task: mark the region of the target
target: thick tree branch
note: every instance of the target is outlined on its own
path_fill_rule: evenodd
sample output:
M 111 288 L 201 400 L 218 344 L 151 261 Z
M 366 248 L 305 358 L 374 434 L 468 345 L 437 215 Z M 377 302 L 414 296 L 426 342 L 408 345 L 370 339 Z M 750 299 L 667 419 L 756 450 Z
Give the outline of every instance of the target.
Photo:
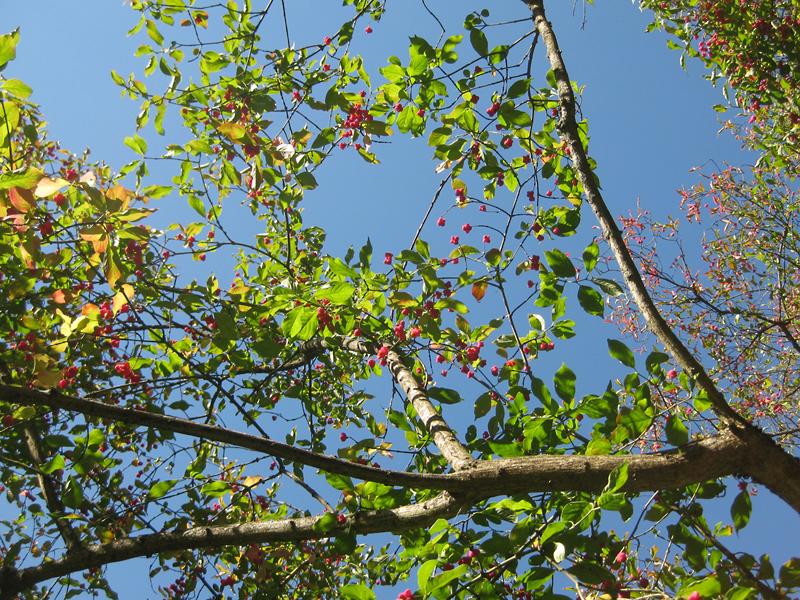
M 784 451 L 767 435 L 752 425 L 732 408 L 699 361 L 680 340 L 661 314 L 645 285 L 620 231 L 603 198 L 581 141 L 576 118 L 576 103 L 571 83 L 552 27 L 546 18 L 543 0 L 523 0 L 532 10 L 535 27 L 545 44 L 550 65 L 556 79 L 560 113 L 557 125 L 558 133 L 569 149 L 578 178 L 584 190 L 586 200 L 594 212 L 606 240 L 617 262 L 627 287 L 643 316 L 648 327 L 657 337 L 680 366 L 688 373 L 706 393 L 715 415 L 751 448 L 746 467 L 747 474 L 768 487 L 800 513 L 800 460 Z
M 331 456 L 326 456 L 269 439 L 161 414 L 126 408 L 91 400 L 67 396 L 54 391 L 48 392 L 0 384 L 0 401 L 24 405 L 50 407 L 107 419 L 132 425 L 138 425 L 235 446 L 315 467 L 327 472 L 350 476 L 367 481 L 420 488 L 443 489 L 445 485 L 437 485 L 433 482 L 445 476 L 391 471 L 351 462 Z
M 333 537 L 338 533 L 352 532 L 358 534 L 398 531 L 424 526 L 438 518 L 450 517 L 479 501 L 493 496 L 539 491 L 600 491 L 606 486 L 610 472 L 624 462 L 628 464 L 629 479 L 622 490 L 632 492 L 669 489 L 736 473 L 748 450 L 734 435 L 727 433 L 673 450 L 651 455 L 603 456 L 532 456 L 479 462 L 473 468 L 439 477 L 453 492 L 444 492 L 432 500 L 391 510 L 354 513 L 344 524 L 324 533 L 313 529 L 318 517 L 307 517 L 268 522 L 211 527 L 196 527 L 181 533 L 165 532 L 80 548 L 60 559 L 18 571 L 8 570 L 0 576 L 0 599 L 48 579 L 126 559 L 170 551 Z
M 0 600 L 10 599 L 17 593 L 46 580 L 91 568 L 153 554 L 185 550 L 273 543 L 325 538 L 347 533 L 365 534 L 388 531 L 398 531 L 427 526 L 439 518 L 453 517 L 461 509 L 462 502 L 446 492 L 430 500 L 389 510 L 356 513 L 348 518 L 346 523 L 336 525 L 333 529 L 324 532 L 314 528 L 321 516 L 294 518 L 263 522 L 255 522 L 224 526 L 195 527 L 182 532 L 162 532 L 108 543 L 87 546 L 62 558 L 22 570 L 6 569 L 0 573 Z
M 73 550 L 80 545 L 80 539 L 68 520 L 64 518 L 65 508 L 51 476 L 42 472 L 40 468 L 45 462 L 40 449 L 41 445 L 37 434 L 31 424 L 24 424 L 23 433 L 28 453 L 33 465 L 37 470 L 36 478 L 48 509 L 68 550 Z

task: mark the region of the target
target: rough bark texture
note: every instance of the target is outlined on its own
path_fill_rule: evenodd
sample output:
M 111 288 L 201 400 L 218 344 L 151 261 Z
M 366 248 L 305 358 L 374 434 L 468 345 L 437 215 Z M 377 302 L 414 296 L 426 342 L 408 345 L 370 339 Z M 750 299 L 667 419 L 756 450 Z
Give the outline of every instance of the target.
M 75 549 L 63 558 L 18 571 L 6 570 L 0 574 L 0 599 L 49 579 L 106 564 L 168 551 L 222 547 L 228 545 L 260 544 L 331 537 L 349 530 L 357 534 L 400 531 L 428 525 L 437 519 L 450 517 L 479 501 L 493 496 L 539 491 L 601 491 L 607 483 L 610 472 L 623 463 L 628 463 L 628 481 L 620 490 L 632 492 L 673 488 L 736 473 L 748 450 L 732 435 L 721 435 L 691 444 L 683 448 L 653 455 L 625 456 L 534 456 L 478 462 L 473 468 L 441 477 L 452 492 L 443 492 L 434 499 L 389 510 L 360 512 L 349 516 L 347 522 L 326 532 L 315 530 L 314 525 L 320 517 L 301 517 L 261 523 L 247 523 L 225 526 L 196 527 L 180 533 L 166 532 L 139 536 L 104 544 L 97 544 Z
M 604 237 L 612 251 L 629 292 L 636 303 L 649 329 L 662 343 L 675 360 L 697 383 L 707 394 L 716 415 L 749 449 L 748 459 L 742 466 L 743 473 L 766 486 L 800 513 L 800 460 L 785 451 L 770 437 L 749 423 L 731 407 L 699 361 L 680 340 L 658 310 L 644 283 L 620 231 L 603 198 L 579 136 L 574 93 L 556 37 L 544 11 L 544 0 L 524 0 L 532 12 L 535 26 L 545 45 L 549 62 L 556 79 L 559 103 L 558 133 L 569 148 L 578 178 L 584 190 L 584 196 L 595 214 Z
M 469 468 L 445 475 L 429 475 L 376 469 L 314 454 L 253 436 L 174 418 L 36 390 L 0 386 L 0 399 L 15 403 L 58 408 L 136 425 L 152 427 L 229 444 L 286 458 L 325 470 L 400 486 L 446 490 L 432 500 L 391 510 L 357 513 L 349 517 L 348 524 L 325 533 L 312 528 L 319 517 L 307 517 L 263 523 L 248 523 L 219 527 L 197 527 L 180 533 L 166 532 L 140 536 L 114 542 L 74 548 L 63 558 L 19 571 L 7 570 L 0 575 L 0 598 L 5 598 L 45 580 L 109 563 L 169 551 L 330 537 L 350 526 L 352 532 L 360 534 L 402 530 L 426 525 L 438 518 L 452 516 L 460 510 L 492 496 L 545 491 L 602 491 L 612 471 L 624 463 L 628 465 L 628 481 L 621 490 L 635 492 L 673 488 L 741 472 L 742 465 L 753 463 L 748 448 L 735 436 L 727 433 L 686 445 L 682 448 L 648 455 L 588 456 L 553 456 L 541 455 L 485 461 L 471 461 Z

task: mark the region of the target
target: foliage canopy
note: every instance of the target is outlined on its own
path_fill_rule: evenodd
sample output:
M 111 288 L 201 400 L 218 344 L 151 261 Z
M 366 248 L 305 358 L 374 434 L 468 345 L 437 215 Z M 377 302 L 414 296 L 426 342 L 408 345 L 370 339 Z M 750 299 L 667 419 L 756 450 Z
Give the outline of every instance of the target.
M 373 60 L 355 53 L 353 41 L 384 22 L 384 0 L 345 0 L 346 21 L 302 48 L 262 33 L 285 27 L 280 3 L 233 2 L 204 6 L 192 0 L 133 0 L 143 76 L 111 74 L 125 94 L 140 104 L 135 133 L 123 141 L 139 157 L 117 171 L 54 143 L 24 81 L 1 77 L 0 187 L 0 485 L 12 511 L 2 512 L 0 598 L 116 594 L 102 567 L 136 557 L 153 556 L 152 576 L 165 597 L 368 598 L 415 575 L 400 598 L 592 597 L 783 598 L 800 587 L 800 558 L 783 563 L 728 549 L 724 538 L 747 526 L 752 509 L 748 481 L 759 482 L 800 513 L 797 394 L 800 385 L 800 241 L 798 237 L 797 159 L 800 10 L 795 2 L 641 1 L 684 56 L 704 61 L 710 79 L 726 90 L 727 127 L 759 154 L 758 165 L 707 173 L 681 196 L 686 221 L 659 222 L 644 212 L 616 222 L 603 200 L 589 148 L 589 133 L 542 0 L 519 2 L 519 21 L 495 23 L 488 10 L 467 14 L 460 29 L 430 40 L 411 34 L 407 56 Z M 341 256 L 327 253 L 325 229 L 303 222 L 303 203 L 337 153 L 358 154 L 367 169 L 384 169 L 385 144 L 403 136 L 426 139 L 440 178 L 408 247 L 376 256 L 368 237 Z M 549 375 L 536 363 L 594 318 L 611 318 L 619 327 L 603 343 L 620 375 L 580 397 L 568 358 Z M 704 501 L 731 494 L 730 524 L 707 521 Z M 445 249 L 429 233 L 459 214 L 471 215 Z M 155 226 L 159 203 L 179 200 L 186 210 L 168 226 Z M 14 59 L 19 32 L 0 36 L 0 71 Z M 678 243 L 687 225 L 708 234 L 699 249 Z M 157 160 L 172 167 L 170 177 L 155 181 L 149 172 Z M 602 234 L 577 246 L 590 219 Z M 167 143 L 153 150 L 150 128 Z

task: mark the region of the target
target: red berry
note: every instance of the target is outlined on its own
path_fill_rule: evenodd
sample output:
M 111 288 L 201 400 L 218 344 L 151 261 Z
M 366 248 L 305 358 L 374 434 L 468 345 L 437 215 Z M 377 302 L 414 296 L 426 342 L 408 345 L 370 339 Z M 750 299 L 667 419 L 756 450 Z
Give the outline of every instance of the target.
M 441 227 L 445 226 L 446 222 L 445 218 L 443 217 L 439 217 L 436 223 L 437 225 L 437 226 Z

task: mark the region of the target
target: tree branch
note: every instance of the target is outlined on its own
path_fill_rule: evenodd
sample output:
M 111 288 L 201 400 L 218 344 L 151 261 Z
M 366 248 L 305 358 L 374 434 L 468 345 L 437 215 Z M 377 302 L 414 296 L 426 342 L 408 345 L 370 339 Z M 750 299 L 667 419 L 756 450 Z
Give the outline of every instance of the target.
M 346 522 L 324 532 L 315 527 L 321 516 L 294 518 L 263 522 L 254 522 L 223 526 L 195 527 L 182 532 L 161 532 L 108 543 L 87 546 L 62 558 L 17 571 L 8 567 L 0 573 L 0 600 L 10 599 L 19 592 L 46 580 L 95 567 L 149 555 L 183 550 L 212 548 L 327 538 L 347 533 L 364 534 L 388 531 L 398 531 L 427 526 L 439 518 L 448 518 L 457 514 L 463 503 L 445 492 L 430 500 L 389 510 L 371 511 L 353 514 Z
M 751 448 L 746 465 L 748 475 L 765 485 L 800 513 L 800 460 L 785 451 L 763 432 L 752 425 L 732 408 L 699 361 L 680 340 L 658 310 L 644 283 L 620 231 L 603 198 L 581 141 L 576 118 L 576 105 L 572 87 L 552 26 L 546 19 L 543 0 L 523 0 L 531 9 L 535 26 L 545 44 L 550 65 L 556 79 L 560 112 L 557 127 L 560 136 L 569 148 L 578 179 L 583 187 L 586 199 L 597 219 L 604 236 L 617 262 L 627 287 L 649 327 L 680 366 L 689 373 L 707 395 L 713 411 L 724 424 Z
M 55 391 L 45 392 L 38 390 L 0 384 L 0 400 L 21 405 L 50 407 L 112 420 L 133 425 L 138 425 L 231 445 L 315 467 L 327 472 L 350 476 L 367 481 L 417 488 L 442 489 L 447 485 L 434 483 L 446 477 L 442 475 L 414 473 L 385 470 L 319 454 L 266 438 L 151 412 L 125 408 L 90 400 L 63 395 Z
M 578 491 L 599 492 L 606 486 L 610 472 L 623 463 L 628 464 L 628 480 L 621 490 L 632 493 L 680 487 L 739 472 L 748 450 L 733 434 L 725 433 L 677 449 L 650 455 L 562 456 L 540 455 L 478 462 L 473 468 L 436 478 L 450 488 L 432 500 L 391 510 L 360 512 L 348 517 L 346 522 L 324 533 L 313 528 L 319 517 L 311 517 L 213 527 L 196 527 L 180 533 L 166 532 L 139 536 L 103 544 L 87 545 L 60 559 L 18 571 L 8 569 L 0 575 L 0 599 L 54 577 L 136 557 L 181 550 L 324 538 L 348 532 L 363 534 L 405 530 L 426 525 L 438 518 L 448 518 L 479 501 L 494 496 L 540 491 Z
M 41 445 L 37 434 L 31 424 L 25 424 L 23 428 L 23 434 L 30 459 L 31 459 L 33 466 L 37 468 L 36 478 L 48 509 L 68 550 L 71 551 L 80 546 L 80 538 L 68 520 L 64 518 L 65 508 L 57 491 L 52 477 L 39 469 L 45 461 L 41 453 Z
M 445 458 L 456 472 L 469 467 L 475 462 L 469 451 L 459 440 L 447 423 L 428 398 L 426 390 L 420 385 L 410 369 L 406 367 L 400 355 L 395 350 L 390 350 L 386 356 L 387 364 L 395 380 L 401 388 L 444 458 Z M 372 346 L 353 338 L 346 338 L 341 342 L 344 348 L 353 351 L 364 353 L 374 353 Z

